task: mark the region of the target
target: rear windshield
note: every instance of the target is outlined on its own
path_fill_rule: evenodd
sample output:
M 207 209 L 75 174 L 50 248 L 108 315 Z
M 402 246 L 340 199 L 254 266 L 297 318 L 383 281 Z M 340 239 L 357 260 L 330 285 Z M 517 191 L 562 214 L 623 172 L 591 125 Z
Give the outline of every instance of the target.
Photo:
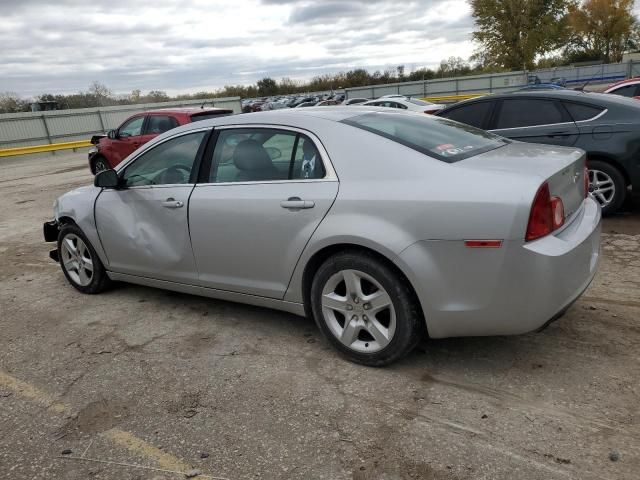
M 221 117 L 231 115 L 233 114 L 233 110 L 223 110 L 225 111 L 212 112 L 208 113 L 194 114 L 191 117 L 191 121 L 194 122 L 208 119 Z
M 437 117 L 416 114 L 389 112 L 373 112 L 342 120 L 343 123 L 377 134 L 437 159 L 451 163 L 501 147 L 508 143 L 506 139 L 467 125 Z

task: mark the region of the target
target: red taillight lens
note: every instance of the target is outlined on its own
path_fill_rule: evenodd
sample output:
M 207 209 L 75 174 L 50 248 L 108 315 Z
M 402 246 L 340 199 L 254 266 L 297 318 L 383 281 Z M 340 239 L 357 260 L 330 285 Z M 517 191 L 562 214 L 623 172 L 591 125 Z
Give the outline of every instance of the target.
M 548 184 L 545 182 L 539 189 L 535 197 L 532 205 L 526 233 L 525 240 L 529 241 L 537 239 L 547 235 L 564 224 L 564 209 L 562 199 L 556 196 L 551 197 Z
M 584 172 L 584 197 L 587 198 L 589 194 L 589 176 L 588 169 L 585 165 Z

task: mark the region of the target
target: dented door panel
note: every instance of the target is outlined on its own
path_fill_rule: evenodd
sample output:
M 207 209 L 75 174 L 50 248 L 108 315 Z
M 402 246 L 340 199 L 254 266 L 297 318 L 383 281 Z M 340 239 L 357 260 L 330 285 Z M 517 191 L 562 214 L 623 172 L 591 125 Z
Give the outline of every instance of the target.
M 111 271 L 166 280 L 193 283 L 197 278 L 197 271 L 190 242 L 188 222 L 188 202 L 194 184 L 130 188 L 125 190 L 104 190 L 97 199 L 95 214 L 97 227 L 101 242 L 109 260 L 109 267 Z

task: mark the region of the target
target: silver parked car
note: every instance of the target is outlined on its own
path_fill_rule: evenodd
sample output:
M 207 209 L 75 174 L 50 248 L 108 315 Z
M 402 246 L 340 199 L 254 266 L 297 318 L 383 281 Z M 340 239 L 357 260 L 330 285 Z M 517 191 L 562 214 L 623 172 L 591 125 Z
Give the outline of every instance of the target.
M 58 241 L 51 258 L 58 260 L 68 281 L 82 293 L 98 293 L 117 280 L 278 309 L 313 317 L 330 342 L 349 359 L 368 365 L 385 365 L 407 354 L 426 333 L 433 338 L 457 336 L 517 334 L 537 329 L 560 316 L 583 293 L 595 274 L 599 258 L 600 206 L 586 194 L 584 152 L 577 149 L 514 142 L 460 123 L 427 115 L 360 107 L 339 107 L 272 111 L 205 120 L 171 130 L 141 147 L 115 169 L 98 173 L 94 186 L 79 188 L 60 197 L 54 205 L 55 220 L 44 225 L 45 241 Z

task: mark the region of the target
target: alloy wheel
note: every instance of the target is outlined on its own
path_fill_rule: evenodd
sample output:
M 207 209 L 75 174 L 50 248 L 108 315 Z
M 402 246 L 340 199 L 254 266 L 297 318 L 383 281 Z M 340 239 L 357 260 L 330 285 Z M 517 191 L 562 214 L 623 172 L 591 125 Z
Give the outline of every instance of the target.
M 64 237 L 61 243 L 61 259 L 64 267 L 72 281 L 81 286 L 87 286 L 91 283 L 93 276 L 93 261 L 89 249 L 83 240 L 79 236 L 70 233 Z
M 615 196 L 615 184 L 613 180 L 609 175 L 602 171 L 589 169 L 589 192 L 594 199 L 599 203 L 602 208 L 612 203 Z
M 94 166 L 95 171 L 96 175 L 97 173 L 108 169 L 108 167 L 105 161 L 101 158 L 100 158 L 95 161 Z
M 321 301 L 323 317 L 332 334 L 345 346 L 356 351 L 366 353 L 375 353 L 385 348 L 392 341 L 396 327 L 396 313 L 390 296 L 381 284 L 371 276 L 358 270 L 341 270 L 330 277 L 323 288 Z

